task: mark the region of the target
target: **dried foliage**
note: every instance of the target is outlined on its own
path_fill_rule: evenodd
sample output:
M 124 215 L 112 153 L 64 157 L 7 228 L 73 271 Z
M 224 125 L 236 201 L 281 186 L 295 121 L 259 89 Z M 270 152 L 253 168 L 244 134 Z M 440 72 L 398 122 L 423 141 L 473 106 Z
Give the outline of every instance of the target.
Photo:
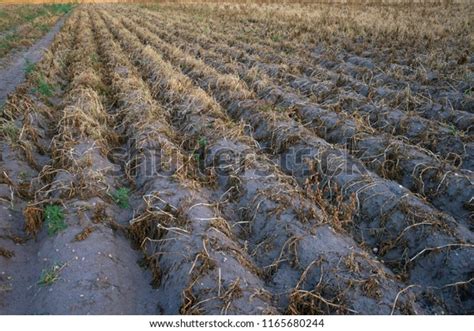
M 65 262 L 48 268 L 39 260 L 40 284 L 67 289 L 77 284 L 59 281 L 59 270 L 74 279 L 83 267 L 75 265 L 84 251 L 90 279 L 76 285 L 89 296 L 93 287 L 105 301 L 91 308 L 107 314 L 119 306 L 127 313 L 143 312 L 139 302 L 150 302 L 163 314 L 457 314 L 472 311 L 472 262 L 474 243 L 472 232 L 473 166 L 471 53 L 467 17 L 473 8 L 451 4 L 443 11 L 397 2 L 396 7 L 350 2 L 351 6 L 302 4 L 274 4 L 266 3 L 166 3 L 137 6 L 80 5 L 74 10 L 42 61 L 8 101 L 0 116 L 0 131 L 4 148 L 0 164 L 0 203 L 5 210 L 23 210 L 23 216 L 12 213 L 2 219 L 0 257 L 7 259 L 22 259 L 21 246 L 40 251 L 45 260 L 61 257 Z M 65 297 L 65 304 L 52 307 L 52 314 L 79 305 Z M 38 300 L 51 303 L 52 291 L 41 291 Z M 120 285 L 111 293 L 107 276 Z M 147 271 L 137 269 L 136 256 Z M 68 252 L 47 249 L 65 246 Z M 22 219 L 24 228 L 11 226 Z M 87 281 L 97 285 L 81 288 Z

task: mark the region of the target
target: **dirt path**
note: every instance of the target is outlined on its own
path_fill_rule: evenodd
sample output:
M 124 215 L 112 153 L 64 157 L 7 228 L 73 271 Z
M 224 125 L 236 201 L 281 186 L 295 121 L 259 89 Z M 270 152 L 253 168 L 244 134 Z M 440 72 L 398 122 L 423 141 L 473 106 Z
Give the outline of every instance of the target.
M 24 70 L 26 63 L 37 63 L 42 57 L 44 49 L 48 48 L 56 35 L 63 25 L 66 18 L 66 16 L 64 16 L 59 19 L 55 25 L 50 31 L 27 50 L 17 53 L 9 59 L 12 61 L 8 64 L 4 64 L 0 71 L 0 105 L 4 104 L 9 93 L 13 92 L 15 90 L 16 86 L 23 82 L 25 78 L 25 70 Z
M 150 284 L 152 280 L 151 273 L 140 268 L 138 262 L 144 257 L 140 251 L 132 249 L 124 227 L 132 215 L 111 202 L 104 190 L 93 178 L 96 173 L 108 179 L 107 187 L 117 186 L 112 173 L 118 166 L 100 152 L 98 140 L 86 133 L 82 134 L 67 119 L 70 113 L 79 109 L 86 117 L 92 109 L 100 111 L 101 118 L 107 116 L 101 100 L 94 90 L 84 85 L 78 72 L 83 67 L 93 68 L 92 59 L 83 55 L 95 53 L 95 48 L 87 16 L 77 12 L 67 21 L 51 45 L 53 60 L 65 64 L 62 74 L 74 88 L 66 94 L 59 90 L 57 96 L 68 100 L 64 105 L 49 108 L 47 113 L 55 116 L 45 116 L 36 109 L 21 118 L 42 118 L 31 125 L 44 145 L 52 148 L 42 148 L 46 162 L 35 170 L 25 161 L 22 152 L 6 143 L 0 147 L 0 314 L 152 314 L 157 313 L 155 291 Z M 28 220 L 24 213 L 34 198 L 38 209 L 44 211 L 45 200 L 61 201 L 65 229 L 53 235 L 47 230 L 47 224 L 42 225 L 34 235 L 30 236 L 25 229 Z M 32 189 L 38 195 L 21 197 L 14 193 L 18 177 L 37 179 L 48 192 Z M 95 188 L 87 192 L 77 185 L 85 180 Z M 42 180 L 42 171 L 53 170 L 49 180 Z M 98 130 L 113 130 L 99 122 L 94 122 Z M 46 56 L 38 65 L 37 70 L 43 72 L 41 68 L 44 62 L 50 63 L 50 58 Z M 44 212 L 39 218 L 41 224 L 48 219 Z M 35 148 L 32 158 L 36 161 L 40 156 Z M 91 73 L 99 81 L 102 77 L 92 69 Z M 78 193 L 64 195 L 64 188 Z M 70 98 L 71 95 L 78 95 L 87 90 L 79 99 Z M 65 53 L 56 50 L 58 44 L 65 49 Z M 6 111 L 18 101 L 13 98 Z M 24 91 L 31 91 L 31 86 L 24 88 L 21 84 Z M 28 107 L 19 106 L 26 114 Z M 64 161 L 54 162 L 55 156 Z M 68 57 L 71 61 L 65 62 Z

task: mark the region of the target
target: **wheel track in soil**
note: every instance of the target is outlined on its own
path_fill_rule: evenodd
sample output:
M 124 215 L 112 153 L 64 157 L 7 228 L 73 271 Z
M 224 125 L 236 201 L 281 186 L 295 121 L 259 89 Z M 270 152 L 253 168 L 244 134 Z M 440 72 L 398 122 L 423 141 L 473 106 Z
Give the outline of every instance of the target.
M 2 225 L 1 242 L 2 249 L 11 252 L 8 260 L 2 260 L 1 290 L 2 313 L 26 313 L 30 311 L 31 298 L 36 283 L 39 279 L 41 272 L 36 254 L 39 246 L 38 242 L 33 239 L 34 228 L 28 228 L 23 211 L 27 210 L 29 202 L 34 198 L 33 182 L 37 180 L 42 167 L 50 162 L 50 158 L 44 146 L 48 145 L 47 141 L 51 138 L 47 122 L 51 117 L 52 107 L 41 103 L 35 97 L 28 94 L 28 81 L 18 87 L 16 94 L 11 97 L 5 109 L 10 118 L 14 118 L 16 123 L 21 126 L 25 137 L 29 138 L 30 142 L 20 139 L 17 148 L 6 143 L 2 147 L 1 168 L 2 172 Z M 61 31 L 56 37 L 49 50 L 45 54 L 42 61 L 37 64 L 41 69 L 48 68 L 50 76 L 59 76 L 61 70 L 55 66 L 50 66 L 46 63 L 59 59 L 65 59 L 70 52 L 61 52 L 58 45 L 67 47 L 75 37 L 77 30 L 72 27 L 76 22 L 76 18 L 70 17 L 63 27 L 64 35 Z M 11 192 L 8 200 L 3 198 L 5 191 Z M 8 206 L 3 203 L 7 202 Z

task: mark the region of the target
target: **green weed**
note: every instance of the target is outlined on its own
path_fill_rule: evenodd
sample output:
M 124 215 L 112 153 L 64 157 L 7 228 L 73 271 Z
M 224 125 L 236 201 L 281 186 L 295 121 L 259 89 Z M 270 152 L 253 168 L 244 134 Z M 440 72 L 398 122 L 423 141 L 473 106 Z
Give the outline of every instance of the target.
M 18 177 L 21 183 L 24 183 L 28 181 L 29 175 L 26 171 L 20 171 L 18 175 Z
M 19 39 L 19 36 L 15 33 L 10 33 L 5 36 L 5 40 L 12 42 Z
M 44 15 L 44 10 L 41 9 L 36 12 L 27 14 L 24 17 L 25 21 L 30 22 L 34 20 L 36 18 L 42 15 Z
M 44 33 L 48 32 L 50 28 L 47 24 L 39 24 L 34 27 Z
M 115 203 L 121 208 L 126 209 L 124 208 L 129 208 L 129 196 L 130 190 L 127 188 L 122 187 L 117 190 L 113 193 L 112 192 L 112 197 Z
M 47 224 L 48 235 L 54 235 L 58 233 L 67 228 L 67 224 L 65 222 L 64 215 L 63 211 L 61 207 L 57 205 L 48 205 L 44 210 L 44 215 L 46 226 Z
M 99 58 L 97 54 L 96 53 L 92 53 L 90 57 L 92 62 L 94 63 L 98 63 L 99 62 Z
M 458 136 L 458 129 L 457 131 L 456 127 L 452 124 L 449 125 L 449 130 L 450 134 L 454 136 Z
M 207 139 L 204 137 L 200 137 L 198 141 L 199 147 L 201 148 L 205 148 L 207 145 Z
M 9 33 L 11 34 L 7 34 L 0 42 L 0 51 L 6 52 L 12 48 L 14 43 L 18 39 L 18 35 L 15 33 Z
M 42 75 L 38 78 L 37 83 L 37 88 L 33 90 L 39 93 L 43 96 L 47 97 L 51 97 L 53 94 L 53 86 L 47 82 L 44 76 Z
M 43 269 L 40 278 L 39 282 L 38 280 L 38 285 L 43 286 L 47 286 L 51 285 L 56 281 L 59 279 L 60 271 L 64 268 L 65 264 L 56 264 L 48 269 Z
M 25 66 L 24 70 L 27 75 L 31 74 L 34 70 L 36 65 L 33 63 L 28 59 L 26 59 L 25 62 Z
M 69 3 L 65 3 L 63 4 L 54 4 L 48 5 L 46 6 L 49 11 L 55 14 L 65 14 L 72 10 L 74 8 L 74 4 Z
M 272 41 L 275 42 L 279 42 L 283 39 L 281 35 L 277 34 L 273 34 L 271 37 Z

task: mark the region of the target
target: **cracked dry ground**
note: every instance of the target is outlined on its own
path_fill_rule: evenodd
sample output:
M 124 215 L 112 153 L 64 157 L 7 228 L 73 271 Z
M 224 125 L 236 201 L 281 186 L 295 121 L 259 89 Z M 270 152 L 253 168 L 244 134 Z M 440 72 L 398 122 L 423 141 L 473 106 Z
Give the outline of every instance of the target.
M 473 160 L 473 58 L 466 26 L 472 7 L 454 16 L 455 8 L 435 14 L 426 8 L 388 8 L 348 9 L 337 7 L 308 10 L 299 7 L 166 5 L 156 7 L 84 5 L 75 8 L 35 69 L 10 97 L 1 112 L 0 197 L 0 314 L 465 314 L 474 312 Z M 421 16 L 428 21 L 421 28 L 411 29 Z

